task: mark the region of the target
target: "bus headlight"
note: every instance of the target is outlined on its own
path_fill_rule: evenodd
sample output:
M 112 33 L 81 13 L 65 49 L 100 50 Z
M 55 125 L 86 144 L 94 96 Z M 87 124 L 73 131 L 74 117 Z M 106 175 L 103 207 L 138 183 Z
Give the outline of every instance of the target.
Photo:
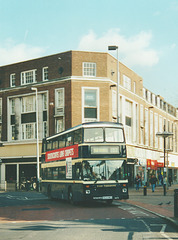
M 86 190 L 86 194 L 90 194 L 90 190 Z
M 123 188 L 122 191 L 124 193 L 128 192 L 127 191 L 127 188 Z

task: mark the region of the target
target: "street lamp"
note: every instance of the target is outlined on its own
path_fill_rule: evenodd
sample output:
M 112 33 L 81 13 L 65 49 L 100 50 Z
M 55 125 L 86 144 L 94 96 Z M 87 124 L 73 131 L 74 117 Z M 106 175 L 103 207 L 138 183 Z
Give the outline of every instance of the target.
M 164 173 L 165 171 L 166 163 L 165 165 L 166 159 L 166 138 L 173 136 L 173 133 L 172 132 L 168 132 L 165 130 L 165 126 L 164 125 L 164 130 L 165 131 L 156 133 L 156 136 L 159 137 L 163 137 L 164 143 Z M 166 171 L 166 177 L 168 178 L 168 174 Z M 167 169 L 168 167 L 168 162 L 167 164 Z M 167 180 L 168 183 L 168 179 Z
M 38 116 L 38 89 L 34 87 L 32 87 L 31 90 L 34 91 L 35 91 L 36 97 L 36 136 L 37 140 L 36 143 L 37 159 L 37 190 L 40 191 L 40 184 L 39 186 L 40 178 L 39 163 L 39 132 L 38 127 L 39 129 Z
M 116 108 L 117 112 L 116 110 L 117 114 L 117 121 L 119 124 L 119 67 L 118 52 L 118 46 L 108 46 L 108 50 L 112 50 L 110 51 L 115 50 L 117 50 L 117 96 L 116 94 L 117 109 Z

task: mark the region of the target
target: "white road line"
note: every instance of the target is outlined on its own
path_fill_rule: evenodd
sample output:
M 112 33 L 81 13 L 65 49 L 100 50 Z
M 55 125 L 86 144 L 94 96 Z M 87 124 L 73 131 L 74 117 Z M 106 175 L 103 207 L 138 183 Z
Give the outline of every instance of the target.
M 167 224 L 150 224 L 150 226 L 162 226 L 161 231 L 160 229 L 160 234 L 165 238 L 169 240 L 173 240 L 173 239 L 169 237 L 169 236 L 165 234 L 165 230 L 167 226 Z
M 148 226 L 144 220 L 138 220 L 142 222 L 143 222 L 146 227 L 149 233 L 150 231 L 151 233 L 151 230 L 149 226 Z

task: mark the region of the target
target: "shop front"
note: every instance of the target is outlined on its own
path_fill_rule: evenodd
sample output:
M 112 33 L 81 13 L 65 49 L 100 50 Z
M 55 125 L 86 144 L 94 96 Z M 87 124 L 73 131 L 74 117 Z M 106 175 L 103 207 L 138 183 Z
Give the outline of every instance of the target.
M 2 159 L 0 170 L 1 174 L 0 175 L 1 179 L 0 180 L 1 186 L 0 184 L 0 189 L 3 190 L 13 191 L 18 190 L 30 190 L 35 189 L 36 185 L 36 180 L 37 168 L 36 159 L 20 158 L 22 159 Z
M 147 159 L 147 185 L 148 185 L 152 176 L 155 175 L 157 178 L 157 160 Z

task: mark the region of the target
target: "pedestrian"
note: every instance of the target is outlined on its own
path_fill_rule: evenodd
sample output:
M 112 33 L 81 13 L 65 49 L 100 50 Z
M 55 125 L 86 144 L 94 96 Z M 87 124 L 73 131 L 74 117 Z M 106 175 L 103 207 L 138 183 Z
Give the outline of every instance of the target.
M 160 173 L 158 177 L 160 187 L 163 183 L 163 177 L 161 173 Z
M 170 174 L 168 179 L 169 183 L 169 186 L 171 186 L 172 182 L 172 176 Z
M 137 175 L 135 179 L 136 189 L 137 190 L 139 190 L 140 184 L 141 179 L 140 178 L 138 174 Z
M 152 174 L 150 181 L 152 188 L 152 192 L 156 191 L 155 190 L 157 179 L 154 174 L 153 176 Z

